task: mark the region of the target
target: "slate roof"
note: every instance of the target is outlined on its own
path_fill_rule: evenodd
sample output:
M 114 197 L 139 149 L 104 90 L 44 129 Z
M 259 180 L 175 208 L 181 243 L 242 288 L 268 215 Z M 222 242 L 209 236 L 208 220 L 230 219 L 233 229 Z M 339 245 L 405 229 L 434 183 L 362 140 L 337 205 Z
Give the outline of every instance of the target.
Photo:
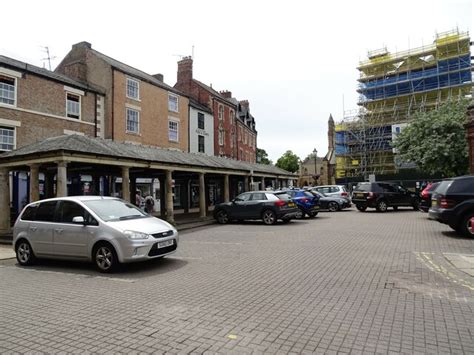
M 183 96 L 187 97 L 187 95 L 172 87 L 159 80 L 153 76 L 147 73 L 121 62 L 91 48 L 89 50 L 98 57 L 113 67 L 129 75 L 142 80 L 150 83 L 154 85 Z
M 37 75 L 43 77 L 59 82 L 66 84 L 72 87 L 88 91 L 104 94 L 105 92 L 101 89 L 92 85 L 85 84 L 58 73 L 23 62 L 17 60 L 6 56 L 0 55 L 0 66 L 18 70 L 25 72 L 29 72 Z
M 274 166 L 252 163 L 214 156 L 209 156 L 202 154 L 182 152 L 180 151 L 130 143 L 125 143 L 102 139 L 78 135 L 64 135 L 51 138 L 1 154 L 0 155 L 0 164 L 4 160 L 11 161 L 9 160 L 18 161 L 29 156 L 44 153 L 49 153 L 61 151 L 75 153 L 80 153 L 106 157 L 130 159 L 143 162 L 150 162 L 191 166 L 202 168 L 220 169 L 242 171 L 254 171 L 254 173 L 259 173 L 277 175 L 294 176 L 294 174 Z
M 196 79 L 193 79 L 193 81 L 199 85 L 204 89 L 209 92 L 213 95 L 217 97 L 223 101 L 235 106 L 235 103 L 230 99 L 224 97 L 217 91 L 211 87 L 207 85 Z
M 190 97 L 189 105 L 198 110 L 206 112 L 212 115 L 213 113 L 211 109 L 206 106 L 201 104 L 195 100 L 191 98 Z

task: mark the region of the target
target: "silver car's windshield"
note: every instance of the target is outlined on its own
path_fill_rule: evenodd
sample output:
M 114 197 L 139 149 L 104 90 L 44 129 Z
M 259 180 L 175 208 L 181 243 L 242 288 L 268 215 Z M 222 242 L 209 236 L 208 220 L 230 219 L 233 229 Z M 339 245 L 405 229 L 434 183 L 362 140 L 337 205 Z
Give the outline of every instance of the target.
M 116 221 L 148 217 L 146 213 L 142 211 L 135 206 L 129 203 L 126 203 L 120 200 L 108 199 L 101 200 L 97 200 L 83 201 L 83 203 L 98 215 L 102 220 L 106 221 Z

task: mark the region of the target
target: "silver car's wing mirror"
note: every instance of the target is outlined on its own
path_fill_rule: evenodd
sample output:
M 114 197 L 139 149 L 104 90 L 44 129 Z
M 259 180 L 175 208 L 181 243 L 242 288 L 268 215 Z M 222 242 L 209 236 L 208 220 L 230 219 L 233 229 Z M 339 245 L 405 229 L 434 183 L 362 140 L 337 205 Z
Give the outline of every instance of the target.
M 85 222 L 84 217 L 80 216 L 75 216 L 74 218 L 73 216 L 72 222 L 78 224 L 85 224 Z

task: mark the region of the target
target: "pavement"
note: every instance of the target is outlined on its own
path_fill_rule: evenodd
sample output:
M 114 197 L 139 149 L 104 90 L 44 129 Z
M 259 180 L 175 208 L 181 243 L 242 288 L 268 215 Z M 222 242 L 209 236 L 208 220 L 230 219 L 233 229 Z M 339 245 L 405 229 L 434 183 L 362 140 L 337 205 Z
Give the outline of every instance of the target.
M 469 274 L 474 247 L 474 240 L 458 236 L 446 226 L 427 219 L 425 214 L 407 209 L 382 214 L 371 211 L 362 213 L 355 210 L 319 214 L 317 218 L 270 226 L 257 222 L 202 227 L 181 232 L 178 253 L 159 260 L 123 266 L 120 272 L 110 275 L 98 274 L 90 264 L 61 261 L 42 261 L 31 267 L 19 267 L 14 259 L 0 261 L 0 315 L 0 353 L 215 353 L 254 354 L 373 353 L 442 353 L 473 354 L 474 350 L 474 277 Z

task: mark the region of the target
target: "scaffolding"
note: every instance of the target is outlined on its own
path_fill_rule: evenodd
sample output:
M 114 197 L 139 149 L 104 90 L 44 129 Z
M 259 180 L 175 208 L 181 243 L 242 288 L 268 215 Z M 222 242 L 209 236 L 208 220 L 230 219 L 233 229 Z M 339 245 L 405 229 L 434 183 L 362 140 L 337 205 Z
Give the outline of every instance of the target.
M 404 163 L 397 159 L 396 153 L 392 147 L 392 141 L 396 136 L 411 120 L 412 115 L 417 112 L 424 112 L 436 108 L 441 104 L 449 100 L 456 100 L 471 95 L 473 84 L 469 33 L 456 30 L 437 34 L 432 44 L 409 50 L 393 53 L 384 48 L 368 52 L 368 59 L 361 62 L 358 68 L 360 75 L 358 80 L 359 106 L 357 110 L 345 112 L 343 120 L 336 125 L 336 178 L 361 177 L 367 178 L 369 174 L 393 174 L 404 168 L 412 168 L 413 165 Z

